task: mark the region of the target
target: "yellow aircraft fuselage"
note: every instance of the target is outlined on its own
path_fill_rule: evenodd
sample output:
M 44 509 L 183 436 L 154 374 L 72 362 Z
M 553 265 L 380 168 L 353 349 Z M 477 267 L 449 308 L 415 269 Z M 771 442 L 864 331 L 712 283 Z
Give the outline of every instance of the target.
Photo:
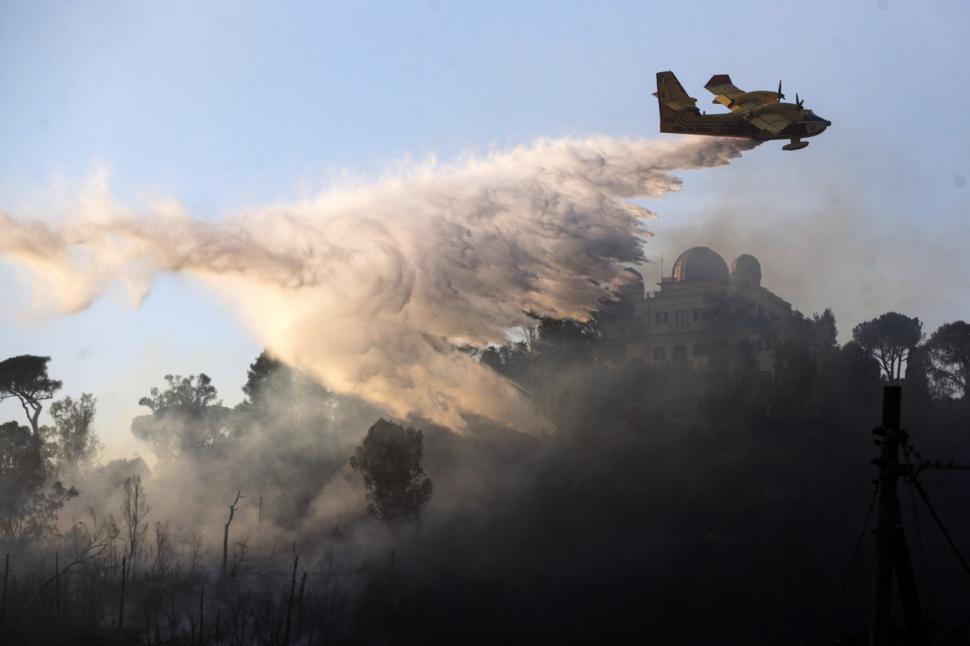
M 727 75 L 717 75 L 708 82 L 707 88 L 716 95 L 714 102 L 731 108 L 732 113 L 709 115 L 702 113 L 696 106 L 696 99 L 688 96 L 672 72 L 659 72 L 657 76 L 657 96 L 660 109 L 660 132 L 746 138 L 758 140 L 770 140 L 791 139 L 790 143 L 782 148 L 786 150 L 796 150 L 809 145 L 800 139 L 818 135 L 832 124 L 802 106 L 801 101 L 794 103 L 782 103 L 780 92 L 761 91 L 743 92 L 734 87 Z

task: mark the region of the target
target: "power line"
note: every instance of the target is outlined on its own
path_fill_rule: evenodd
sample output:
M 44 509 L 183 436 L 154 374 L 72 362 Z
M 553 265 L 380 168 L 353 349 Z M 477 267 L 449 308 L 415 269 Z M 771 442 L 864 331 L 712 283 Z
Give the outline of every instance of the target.
M 959 550 L 942 520 L 930 502 L 926 490 L 918 480 L 918 476 L 921 471 L 930 469 L 951 470 L 970 470 L 970 465 L 964 465 L 951 462 L 945 464 L 938 461 L 923 461 L 921 454 L 906 441 L 902 446 L 907 462 L 907 472 L 904 476 L 914 487 L 921 497 L 966 573 L 970 576 L 970 566 Z M 910 461 L 910 454 L 914 454 L 919 462 L 914 466 Z
M 834 636 L 839 623 L 840 616 L 847 592 L 858 556 L 860 552 L 861 548 L 878 495 L 879 487 L 879 480 L 873 480 L 873 492 L 854 550 L 842 588 L 840 596 L 834 613 L 832 625 L 830 633 Z
M 917 491 L 933 517 L 944 536 L 963 567 L 967 574 L 970 575 L 970 566 L 961 553 L 953 540 L 938 514 L 930 502 L 927 493 L 920 482 L 914 478 L 911 481 Z
M 926 582 L 927 594 L 931 615 L 935 614 L 935 603 L 932 585 L 932 579 L 922 537 L 920 520 L 920 516 L 915 493 L 915 487 L 910 487 L 911 506 L 912 508 L 918 547 L 925 576 Z
M 909 491 L 918 547 L 925 577 L 930 614 L 935 613 L 936 606 L 933 592 L 932 581 L 929 565 L 922 537 L 920 514 L 916 498 L 915 487 L 911 487 Z M 913 478 L 918 472 L 917 465 L 914 465 L 912 458 L 915 454 L 918 459 L 922 458 L 919 453 L 909 445 L 907 437 L 902 446 L 906 465 Z

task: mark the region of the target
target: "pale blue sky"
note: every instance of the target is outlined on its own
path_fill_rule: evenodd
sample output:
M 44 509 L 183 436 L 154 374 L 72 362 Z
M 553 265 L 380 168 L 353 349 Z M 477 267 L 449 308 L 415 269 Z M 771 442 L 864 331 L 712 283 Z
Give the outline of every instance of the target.
M 690 93 L 706 104 L 705 82 L 713 73 L 728 73 L 746 89 L 773 89 L 781 76 L 790 99 L 796 91 L 834 126 L 800 153 L 782 153 L 779 144 L 765 144 L 729 168 L 688 174 L 684 192 L 654 205 L 664 218 L 653 224 L 655 256 L 676 254 L 674 244 L 723 244 L 725 256 L 737 245 L 767 244 L 788 232 L 807 236 L 804 223 L 744 232 L 752 218 L 772 218 L 772 208 L 794 217 L 839 205 L 864 214 L 829 245 L 818 244 L 817 257 L 834 267 L 820 276 L 841 275 L 838 262 L 855 248 L 885 249 L 883 256 L 860 257 L 842 273 L 874 272 L 861 279 L 880 295 L 870 304 L 847 291 L 841 328 L 890 308 L 908 306 L 932 327 L 945 320 L 970 317 L 969 273 L 959 245 L 970 231 L 967 226 L 970 130 L 964 116 L 970 104 L 970 4 L 962 0 L 924 2 L 893 0 L 841 2 L 384 2 L 380 3 L 0 2 L 0 208 L 15 215 L 27 210 L 64 182 L 76 186 L 104 166 L 114 194 L 124 201 L 146 193 L 173 196 L 198 217 L 213 218 L 301 194 L 342 169 L 367 176 L 404 157 L 440 156 L 523 143 L 541 136 L 656 136 L 657 106 L 651 94 L 656 70 L 673 69 Z M 229 404 L 237 402 L 246 367 L 259 350 L 225 308 L 197 285 L 178 277 L 163 278 L 139 311 L 110 296 L 76 316 L 42 321 L 22 319 L 30 297 L 9 266 L 0 263 L 0 355 L 49 354 L 68 395 L 91 390 L 103 403 L 99 430 L 119 454 L 132 450 L 127 428 L 138 398 L 167 373 L 209 372 Z M 935 262 L 950 267 L 949 296 L 902 289 L 899 305 L 892 298 L 899 280 L 912 281 Z M 807 312 L 824 305 L 825 289 L 792 279 L 787 297 Z M 724 224 L 717 240 L 700 225 L 726 208 L 744 223 L 737 232 Z M 16 417 L 19 411 L 3 403 L 0 419 Z M 787 274 L 812 275 L 794 262 Z

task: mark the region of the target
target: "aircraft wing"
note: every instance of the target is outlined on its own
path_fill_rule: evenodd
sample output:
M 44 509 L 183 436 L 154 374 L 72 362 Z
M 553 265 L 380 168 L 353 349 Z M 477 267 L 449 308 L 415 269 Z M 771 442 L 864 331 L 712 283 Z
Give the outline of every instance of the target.
M 713 75 L 704 87 L 715 95 L 714 102 L 729 107 L 732 111 L 736 111 L 759 105 L 756 103 L 736 103 L 735 100 L 746 93 L 734 85 L 729 75 L 725 74 Z
M 777 134 L 790 125 L 791 121 L 776 113 L 770 112 L 764 112 L 749 119 L 749 123 L 772 134 Z

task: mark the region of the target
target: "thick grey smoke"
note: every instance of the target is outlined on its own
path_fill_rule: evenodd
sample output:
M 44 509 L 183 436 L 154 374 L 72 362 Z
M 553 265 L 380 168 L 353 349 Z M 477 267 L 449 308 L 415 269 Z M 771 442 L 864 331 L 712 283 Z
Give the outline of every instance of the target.
M 462 428 L 468 415 L 481 415 L 525 430 L 541 427 L 537 415 L 515 388 L 454 348 L 502 341 L 508 328 L 529 323 L 527 312 L 583 319 L 596 307 L 621 265 L 641 259 L 642 221 L 653 215 L 630 198 L 657 198 L 681 186 L 670 170 L 721 166 L 754 145 L 750 142 L 713 139 L 670 140 L 592 138 L 580 140 L 553 140 L 452 164 L 417 168 L 365 185 L 328 191 L 303 202 L 274 205 L 221 221 L 193 218 L 173 201 L 135 210 L 118 205 L 103 186 L 85 197 L 59 222 L 0 215 L 0 255 L 31 269 L 36 296 L 63 313 L 85 308 L 116 280 L 122 282 L 136 301 L 145 297 L 159 272 L 187 273 L 205 280 L 235 303 L 256 337 L 278 357 L 308 373 L 332 390 L 359 395 L 399 416 L 418 415 L 453 428 Z

